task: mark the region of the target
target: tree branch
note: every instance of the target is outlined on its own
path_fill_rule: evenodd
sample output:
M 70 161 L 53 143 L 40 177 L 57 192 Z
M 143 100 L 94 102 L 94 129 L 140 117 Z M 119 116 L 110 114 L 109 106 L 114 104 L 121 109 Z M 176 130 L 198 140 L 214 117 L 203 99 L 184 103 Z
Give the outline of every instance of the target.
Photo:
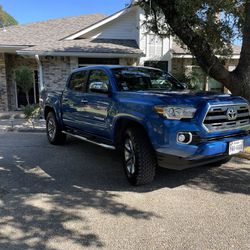
M 218 57 L 214 53 L 214 52 L 209 44 L 206 39 L 202 37 L 193 30 L 188 24 L 189 23 L 184 21 L 180 22 L 181 18 L 176 5 L 175 0 L 155 0 L 155 2 L 161 9 L 165 15 L 166 21 L 171 28 L 178 37 L 186 44 L 188 48 L 195 57 L 198 63 L 205 72 L 212 77 L 218 81 L 222 82 L 227 88 L 236 92 L 237 90 L 233 87 L 231 83 L 232 83 L 238 75 L 234 72 L 229 72 L 220 61 Z M 250 42 L 250 35 L 249 37 L 249 44 Z

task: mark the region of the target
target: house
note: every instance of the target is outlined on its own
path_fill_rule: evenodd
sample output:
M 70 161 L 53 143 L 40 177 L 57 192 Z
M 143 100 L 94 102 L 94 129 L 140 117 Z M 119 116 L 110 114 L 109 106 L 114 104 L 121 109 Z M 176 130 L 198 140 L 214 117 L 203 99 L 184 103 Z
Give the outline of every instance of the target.
M 142 9 L 137 6 L 131 5 L 130 6 L 110 16 L 106 16 L 102 14 L 96 14 L 65 18 L 14 26 L 0 30 L 0 111 L 15 110 L 26 104 L 24 96 L 21 89 L 15 84 L 15 71 L 20 65 L 25 65 L 31 68 L 34 73 L 34 87 L 30 94 L 30 99 L 32 103 L 39 103 L 39 92 L 45 88 L 49 90 L 58 90 L 62 89 L 69 74 L 73 69 L 93 64 L 107 64 L 140 65 L 154 66 L 173 73 L 177 74 L 189 72 L 193 70 L 199 70 L 193 58 L 188 52 L 177 45 L 172 37 L 166 38 L 161 38 L 147 31 L 142 24 L 145 17 Z M 205 79 L 201 88 L 207 89 L 217 90 L 223 88 L 220 84 L 212 79 Z M 235 47 L 235 52 L 229 63 L 228 67 L 232 67 L 237 64 L 240 50 Z M 209 80 L 214 87 L 209 86 Z

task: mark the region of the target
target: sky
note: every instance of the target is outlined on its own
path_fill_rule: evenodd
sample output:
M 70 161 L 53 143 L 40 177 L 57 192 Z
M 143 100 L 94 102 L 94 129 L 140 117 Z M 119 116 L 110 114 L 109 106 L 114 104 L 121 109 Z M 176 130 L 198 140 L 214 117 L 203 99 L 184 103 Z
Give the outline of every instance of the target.
M 124 8 L 126 4 L 131 2 L 128 0 L 0 0 L 0 3 L 5 11 L 6 11 L 11 15 L 21 24 L 51 19 L 69 16 L 75 16 L 85 14 L 102 13 L 107 14 L 111 14 Z

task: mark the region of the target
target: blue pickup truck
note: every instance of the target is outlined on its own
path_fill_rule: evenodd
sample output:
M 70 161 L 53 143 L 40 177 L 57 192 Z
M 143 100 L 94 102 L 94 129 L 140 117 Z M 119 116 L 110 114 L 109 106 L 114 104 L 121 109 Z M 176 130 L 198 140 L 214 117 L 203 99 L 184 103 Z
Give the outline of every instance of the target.
M 120 153 L 126 175 L 130 183 L 134 185 L 140 185 L 151 182 L 154 178 L 155 172 L 157 166 L 173 169 L 182 170 L 186 168 L 211 164 L 222 164 L 230 160 L 233 155 L 243 151 L 245 147 L 250 146 L 250 110 L 248 102 L 242 97 L 210 92 L 191 91 L 187 89 L 185 85 L 169 74 L 157 69 L 142 67 L 114 66 L 90 66 L 73 71 L 69 78 L 63 91 L 59 93 L 53 92 L 47 93 L 43 103 L 48 139 L 51 144 L 59 144 L 64 143 L 67 135 L 87 141 L 109 149 L 116 149 Z

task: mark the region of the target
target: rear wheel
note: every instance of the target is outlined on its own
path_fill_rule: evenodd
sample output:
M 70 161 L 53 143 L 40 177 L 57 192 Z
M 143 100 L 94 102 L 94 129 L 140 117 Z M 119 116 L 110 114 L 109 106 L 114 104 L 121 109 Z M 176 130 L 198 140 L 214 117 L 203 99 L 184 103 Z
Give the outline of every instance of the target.
M 157 164 L 155 153 L 150 142 L 145 134 L 141 129 L 137 128 L 133 128 L 126 130 L 123 142 L 123 163 L 125 172 L 129 182 L 133 185 L 142 185 L 153 181 L 155 175 L 155 171 Z
M 64 143 L 66 139 L 66 135 L 64 134 L 63 134 L 57 121 L 54 113 L 52 112 L 51 112 L 47 115 L 46 122 L 46 127 L 47 137 L 50 143 L 54 145 L 64 144 L 62 143 Z

